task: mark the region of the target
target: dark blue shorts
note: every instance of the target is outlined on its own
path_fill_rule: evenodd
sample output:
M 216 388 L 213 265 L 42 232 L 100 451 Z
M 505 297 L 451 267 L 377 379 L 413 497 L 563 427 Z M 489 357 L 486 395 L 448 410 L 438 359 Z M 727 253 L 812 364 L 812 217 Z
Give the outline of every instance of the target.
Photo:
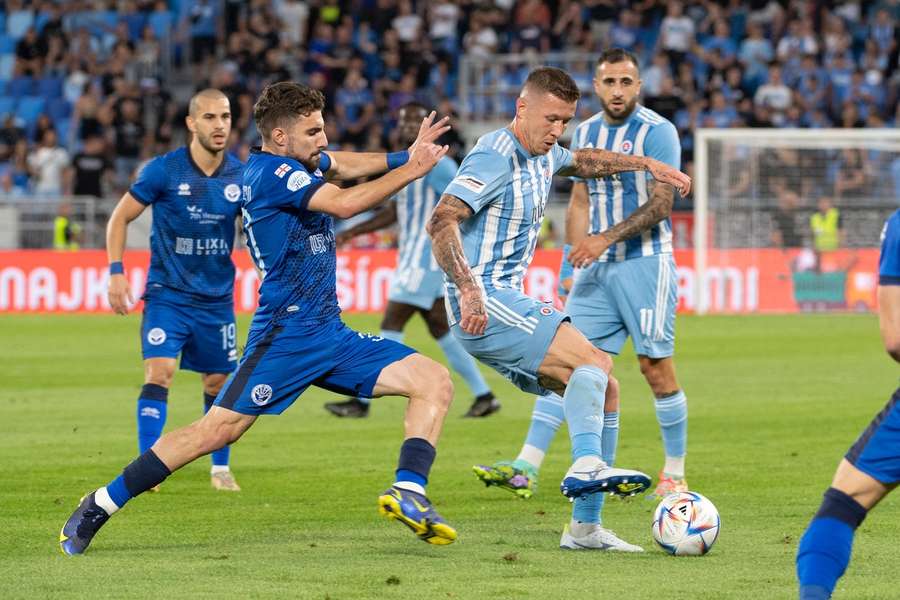
M 355 332 L 337 318 L 325 324 L 290 324 L 271 326 L 250 332 L 246 348 L 237 369 L 229 378 L 217 397 L 215 404 L 248 415 L 279 414 L 286 409 L 311 385 L 346 395 L 370 397 L 379 375 L 385 367 L 416 352 L 405 345 L 370 334 Z
M 850 449 L 845 457 L 855 467 L 886 485 L 900 482 L 900 388 L 897 389 L 882 411 L 874 418 L 868 427 Z
M 141 330 L 142 358 L 175 358 L 181 355 L 180 368 L 205 373 L 231 373 L 237 364 L 237 354 L 234 310 L 232 303 L 211 304 L 200 307 L 187 304 L 179 304 L 160 299 L 146 299 L 143 314 Z

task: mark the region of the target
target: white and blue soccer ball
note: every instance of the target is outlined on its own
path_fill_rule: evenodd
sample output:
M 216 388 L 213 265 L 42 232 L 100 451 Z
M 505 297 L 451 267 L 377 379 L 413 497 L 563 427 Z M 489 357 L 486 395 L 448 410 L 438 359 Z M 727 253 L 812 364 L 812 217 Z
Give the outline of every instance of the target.
M 652 535 L 657 544 L 669 554 L 680 556 L 697 556 L 706 554 L 712 547 L 718 537 L 721 523 L 718 511 L 710 500 L 696 492 L 689 491 L 669 494 L 662 499 L 655 511 L 652 526 Z

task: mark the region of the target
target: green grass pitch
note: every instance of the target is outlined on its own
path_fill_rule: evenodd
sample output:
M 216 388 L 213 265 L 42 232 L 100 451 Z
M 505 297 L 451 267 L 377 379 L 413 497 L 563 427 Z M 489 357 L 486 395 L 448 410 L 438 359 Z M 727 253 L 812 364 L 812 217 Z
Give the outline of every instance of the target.
M 646 554 L 625 556 L 561 550 L 556 546 L 570 510 L 557 485 L 568 464 L 568 437 L 561 431 L 545 462 L 538 494 L 528 502 L 480 485 L 471 473 L 471 464 L 515 457 L 527 428 L 533 400 L 485 369 L 504 406 L 499 414 L 483 420 L 461 419 L 471 399 L 461 381 L 439 447 L 428 492 L 444 516 L 460 531 L 458 544 L 434 548 L 415 539 L 404 527 L 377 517 L 375 497 L 391 482 L 402 434 L 403 402 L 398 398 L 376 399 L 369 419 L 348 421 L 331 418 L 320 405 L 335 396 L 312 388 L 281 417 L 262 418 L 233 449 L 232 467 L 245 491 L 234 495 L 210 489 L 206 457 L 185 468 L 163 484 L 161 493 L 138 497 L 103 529 L 85 557 L 67 558 L 58 551 L 57 532 L 83 493 L 106 483 L 136 454 L 134 403 L 142 381 L 138 343 L 139 316 L 0 316 L 0 598 L 15 598 L 447 598 L 796 598 L 793 559 L 799 539 L 841 456 L 897 386 L 898 369 L 882 351 L 875 318 L 869 315 L 718 317 L 681 317 L 678 324 L 677 366 L 690 406 L 688 478 L 693 488 L 712 498 L 722 514 L 722 532 L 713 552 L 702 558 L 672 558 L 655 548 L 649 531 L 653 501 L 608 501 L 604 522 L 627 540 L 645 546 Z M 868 517 L 857 536 L 853 562 L 834 597 L 871 600 L 896 597 L 896 555 L 900 531 L 900 500 L 895 493 Z M 663 456 L 650 396 L 630 349 L 615 361 L 622 387 L 622 418 L 618 464 L 657 474 Z M 186 424 L 202 413 L 199 376 L 185 371 L 177 374 L 170 399 L 168 428 Z M 418 320 L 409 328 L 407 341 L 429 355 L 440 356 Z M 347 321 L 360 330 L 377 331 L 378 316 L 351 316 Z M 239 326 L 239 339 L 246 339 L 247 318 Z

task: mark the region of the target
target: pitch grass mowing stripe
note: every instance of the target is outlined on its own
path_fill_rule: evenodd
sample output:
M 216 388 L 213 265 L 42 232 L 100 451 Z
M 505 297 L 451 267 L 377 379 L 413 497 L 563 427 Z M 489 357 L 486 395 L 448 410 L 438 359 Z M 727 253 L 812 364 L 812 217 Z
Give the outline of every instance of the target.
M 109 522 L 84 557 L 62 557 L 55 546 L 58 530 L 83 493 L 108 481 L 136 454 L 134 406 L 142 382 L 138 340 L 139 316 L 1 316 L 0 324 L 0 526 L 0 594 L 1 598 L 288 597 L 324 599 L 413 598 L 531 598 L 590 597 L 790 598 L 794 596 L 793 558 L 798 538 L 816 508 L 839 459 L 896 386 L 898 370 L 881 351 L 876 319 L 868 315 L 679 318 L 677 370 L 690 402 L 688 477 L 692 487 L 711 498 L 722 513 L 722 534 L 711 554 L 698 559 L 675 559 L 652 547 L 650 529 L 653 501 L 606 502 L 605 523 L 627 541 L 645 546 L 647 554 L 624 556 L 561 551 L 556 547 L 571 506 L 554 489 L 570 463 L 564 428 L 550 450 L 540 477 L 545 485 L 527 502 L 483 485 L 472 475 L 471 466 L 515 457 L 526 430 L 534 400 L 483 369 L 505 407 L 487 420 L 460 418 L 470 402 L 462 381 L 439 447 L 429 492 L 441 513 L 461 532 L 457 544 L 437 548 L 416 540 L 405 528 L 377 517 L 376 496 L 390 484 L 402 435 L 402 399 L 375 399 L 369 419 L 338 420 L 320 407 L 334 395 L 312 389 L 281 417 L 262 418 L 233 449 L 233 467 L 244 489 L 240 494 L 218 494 L 209 487 L 207 458 L 197 461 L 165 482 L 160 493 L 142 495 Z M 896 596 L 896 540 L 900 538 L 900 498 L 888 497 L 861 527 L 850 568 L 834 598 L 882 599 Z M 656 473 L 663 459 L 651 396 L 630 350 L 615 360 L 622 391 L 619 464 Z M 203 414 L 198 374 L 178 372 L 170 397 L 169 428 L 188 423 Z M 409 330 L 408 343 L 437 358 L 442 355 L 417 320 Z M 378 316 L 347 318 L 357 328 L 377 332 Z M 239 339 L 246 339 L 247 318 L 242 318 Z

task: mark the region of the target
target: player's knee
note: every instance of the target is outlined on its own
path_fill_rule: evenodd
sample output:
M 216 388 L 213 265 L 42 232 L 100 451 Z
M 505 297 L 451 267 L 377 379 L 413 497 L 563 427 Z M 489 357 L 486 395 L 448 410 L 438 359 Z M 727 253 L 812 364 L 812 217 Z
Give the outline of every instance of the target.
M 421 371 L 416 383 L 417 390 L 417 394 L 423 397 L 426 397 L 445 408 L 449 406 L 453 398 L 454 388 L 448 369 L 443 365 L 431 359 L 425 359 L 430 363 Z
M 209 395 L 216 396 L 219 392 L 227 379 L 227 374 L 210 374 L 205 377 L 203 382 L 204 392 Z
M 595 347 L 591 347 L 589 355 L 585 357 L 585 364 L 589 364 L 599 368 L 608 374 L 612 371 L 613 363 L 611 356 L 605 352 Z
M 149 369 L 145 375 L 145 384 L 154 384 L 168 389 L 170 387 L 174 374 L 174 370 L 171 370 L 163 368 L 157 368 L 155 369 Z
M 425 314 L 425 321 L 430 334 L 435 339 L 441 339 L 449 333 L 449 326 L 445 316 L 441 313 L 437 315 L 432 311 Z

